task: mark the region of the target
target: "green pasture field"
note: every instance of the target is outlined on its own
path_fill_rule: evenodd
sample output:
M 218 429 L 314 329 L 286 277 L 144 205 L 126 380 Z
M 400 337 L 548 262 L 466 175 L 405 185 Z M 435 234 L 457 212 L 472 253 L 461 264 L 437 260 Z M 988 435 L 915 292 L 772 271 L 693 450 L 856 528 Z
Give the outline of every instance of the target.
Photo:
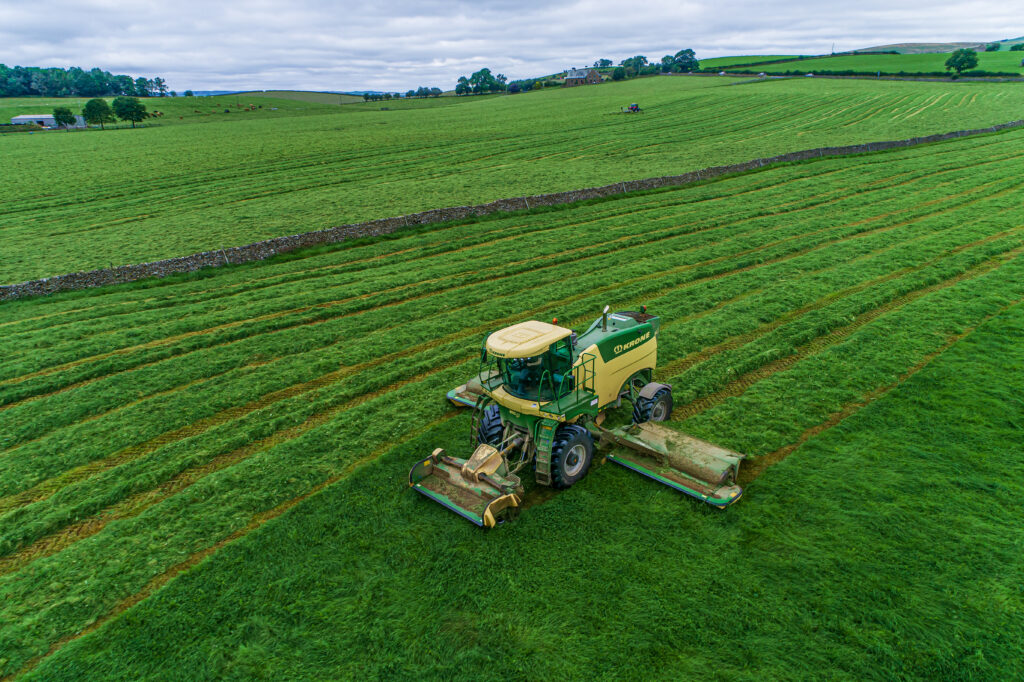
M 757 65 L 759 70 L 769 73 L 775 73 L 799 70 L 807 72 L 824 71 L 843 71 L 850 70 L 867 73 L 878 72 L 885 74 L 937 72 L 944 72 L 949 53 L 922 53 L 924 54 L 872 55 L 849 55 L 807 59 L 771 64 Z M 1022 53 L 1002 50 L 995 52 L 978 52 L 978 70 L 1024 74 L 1024 69 L 1021 65 Z
M 39 678 L 245 677 L 560 678 L 596 671 L 606 677 L 808 678 L 826 671 L 853 678 L 988 679 L 1019 677 L 1022 612 L 1019 501 L 1024 485 L 1019 449 L 1024 318 L 1024 214 L 1019 167 L 1024 131 L 1011 131 L 892 152 L 782 166 L 693 186 L 437 226 L 184 276 L 5 303 L 0 313 L 0 675 L 32 669 Z M 596 466 L 582 483 L 558 494 L 530 486 L 522 519 L 487 534 L 405 487 L 408 468 L 435 447 L 466 454 L 470 419 L 441 398 L 473 372 L 482 335 L 522 319 L 552 319 L 579 330 L 607 304 L 622 310 L 645 304 L 662 317 L 656 377 L 676 387 L 672 426 L 748 454 L 741 477 L 747 495 L 722 513 L 614 465 Z
M 240 93 L 244 96 L 257 97 L 267 97 L 277 99 L 288 99 L 321 104 L 336 105 L 360 102 L 364 101 L 361 96 L 335 93 L 310 91 L 284 90 L 269 90 Z
M 699 62 L 701 68 L 717 68 L 738 65 L 742 65 L 757 64 L 763 62 L 784 59 L 796 59 L 798 55 L 746 55 L 744 56 L 731 56 L 700 59 Z
M 159 125 L 145 129 L 3 136 L 5 169 L 19 180 L 0 187 L 0 232 L 4 252 L 0 262 L 0 283 L 75 271 L 159 259 L 379 217 L 677 173 L 800 149 L 907 137 L 989 125 L 1019 118 L 1024 90 L 1012 84 L 891 83 L 796 80 L 735 85 L 736 80 L 692 77 L 654 77 L 596 86 L 489 97 L 454 97 L 335 106 L 264 98 L 262 110 L 224 114 L 236 99 L 243 108 L 249 101 L 241 96 L 160 101 L 167 113 Z M 621 115 L 620 106 L 640 102 L 644 115 Z
M 137 125 L 152 129 L 186 123 L 236 122 L 240 119 L 249 121 L 333 112 L 338 109 L 337 102 L 332 105 L 314 102 L 305 102 L 290 98 L 273 98 L 268 95 L 239 94 L 202 97 L 188 97 L 140 98 L 148 112 L 163 112 L 164 116 L 147 120 Z M 63 106 L 71 108 L 74 113 L 79 114 L 89 98 L 57 98 L 24 97 L 20 98 L 0 98 L 0 122 L 8 123 L 12 117 L 23 114 L 52 114 L 54 107 Z M 83 131 L 44 131 L 35 135 L 51 135 L 59 133 L 67 135 L 90 135 L 103 132 L 97 128 Z M 131 124 L 118 121 L 113 124 L 105 124 L 106 129 L 120 129 Z M 247 109 L 252 105 L 259 107 L 255 112 Z M 9 142 L 16 138 L 12 136 L 3 138 Z M 109 103 L 114 97 L 106 97 Z M 225 114 L 225 109 L 230 111 L 231 115 Z

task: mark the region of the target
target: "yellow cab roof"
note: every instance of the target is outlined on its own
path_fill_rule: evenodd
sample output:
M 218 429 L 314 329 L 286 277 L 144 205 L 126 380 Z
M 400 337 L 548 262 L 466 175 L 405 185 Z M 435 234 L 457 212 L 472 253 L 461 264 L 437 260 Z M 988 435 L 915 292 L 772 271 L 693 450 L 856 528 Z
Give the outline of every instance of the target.
M 545 353 L 551 344 L 571 335 L 571 330 L 547 323 L 536 321 L 528 321 L 508 327 L 493 333 L 487 338 L 486 348 L 489 353 L 499 357 L 514 358 L 521 358 L 532 357 Z

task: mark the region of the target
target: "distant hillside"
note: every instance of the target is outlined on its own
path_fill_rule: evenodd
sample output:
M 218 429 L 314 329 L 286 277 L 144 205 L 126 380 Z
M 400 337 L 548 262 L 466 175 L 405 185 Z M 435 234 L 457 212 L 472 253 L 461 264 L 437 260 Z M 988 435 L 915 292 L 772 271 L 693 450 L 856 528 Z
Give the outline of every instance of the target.
M 946 43 L 906 43 L 885 45 L 862 48 L 856 51 L 863 52 L 867 51 L 876 52 L 881 52 L 894 51 L 905 54 L 947 53 L 955 51 L 956 49 L 967 48 L 979 50 L 984 50 L 985 43 L 973 42 L 948 42 Z
M 359 95 L 337 92 L 286 90 L 267 90 L 265 91 L 253 91 L 242 93 L 249 97 L 267 97 L 279 99 L 286 99 L 321 104 L 344 104 L 358 102 L 363 102 L 363 97 Z

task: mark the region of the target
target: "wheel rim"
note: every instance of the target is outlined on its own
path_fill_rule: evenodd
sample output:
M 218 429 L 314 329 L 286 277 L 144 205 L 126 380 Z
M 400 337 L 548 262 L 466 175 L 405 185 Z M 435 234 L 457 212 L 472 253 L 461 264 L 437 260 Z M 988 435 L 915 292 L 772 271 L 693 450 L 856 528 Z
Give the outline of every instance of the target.
M 652 407 L 651 417 L 651 421 L 664 421 L 668 415 L 667 414 L 667 404 L 663 401 L 659 401 Z
M 583 469 L 586 459 L 586 449 L 583 444 L 577 444 L 568 450 L 565 456 L 564 469 L 567 475 L 571 477 L 578 475 Z

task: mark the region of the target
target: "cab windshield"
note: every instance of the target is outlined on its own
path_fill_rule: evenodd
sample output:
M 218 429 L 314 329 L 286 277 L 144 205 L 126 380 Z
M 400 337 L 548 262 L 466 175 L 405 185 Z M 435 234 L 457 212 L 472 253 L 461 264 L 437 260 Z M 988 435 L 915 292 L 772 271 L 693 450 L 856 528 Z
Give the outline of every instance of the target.
M 572 370 L 572 360 L 568 340 L 562 340 L 552 345 L 547 353 L 538 356 L 523 358 L 504 358 L 497 360 L 505 390 L 512 395 L 524 399 L 546 401 L 565 395 L 572 390 L 573 381 Z

